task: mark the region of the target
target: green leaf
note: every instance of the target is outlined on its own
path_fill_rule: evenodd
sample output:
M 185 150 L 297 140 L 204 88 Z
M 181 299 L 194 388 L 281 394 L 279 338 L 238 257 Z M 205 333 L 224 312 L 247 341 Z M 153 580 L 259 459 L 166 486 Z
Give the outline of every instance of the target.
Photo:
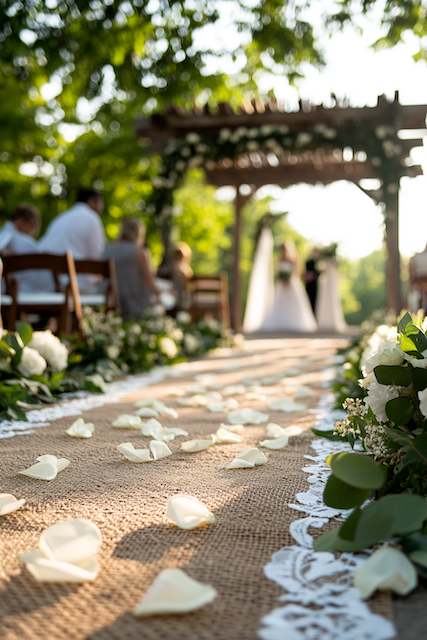
M 411 314 L 407 311 L 401 318 L 398 323 L 398 332 L 401 333 L 405 333 L 405 328 L 406 330 L 407 325 L 413 322 Z
M 416 391 L 422 391 L 427 388 L 427 370 L 419 367 L 414 367 L 412 371 L 413 383 Z
M 410 368 L 396 365 L 380 365 L 374 368 L 375 377 L 379 383 L 384 385 L 405 386 L 409 386 L 412 382 L 412 373 Z
M 412 445 L 416 451 L 419 457 L 427 464 L 427 433 L 423 433 L 415 438 L 412 443 Z
M 355 488 L 373 490 L 380 489 L 384 484 L 386 480 L 386 472 L 383 466 L 377 463 L 370 457 L 364 454 L 343 452 L 334 455 L 331 460 L 331 468 L 335 477 L 341 481 Z
M 354 550 L 361 550 L 389 539 L 393 532 L 394 514 L 369 508 L 377 503 L 373 503 L 357 513 L 353 512 L 340 528 L 339 533 L 339 538 L 346 539 L 353 545 Z
M 414 410 L 414 406 L 411 397 L 399 397 L 388 401 L 386 404 L 386 415 L 394 424 L 399 425 L 406 425 L 411 419 L 413 415 Z
M 427 551 L 425 550 L 419 550 L 413 552 L 409 554 L 410 559 L 415 563 L 427 568 Z
M 427 499 L 421 496 L 412 494 L 390 494 L 381 498 L 366 508 L 373 512 L 377 517 L 381 514 L 391 514 L 393 517 L 393 522 L 392 535 L 402 535 L 411 533 L 420 529 L 427 518 Z
M 23 322 L 18 321 L 16 324 L 16 330 L 22 340 L 22 342 L 24 346 L 28 344 L 31 340 L 33 335 L 33 330 L 30 324 Z
M 340 436 L 333 430 L 324 430 L 312 429 L 312 433 L 317 436 L 320 437 L 333 441 L 343 441 L 344 439 Z
M 340 538 L 339 533 L 339 528 L 335 528 L 322 534 L 314 540 L 314 547 L 315 551 L 352 551 L 356 550 L 354 544 L 349 541 Z
M 406 537 L 402 540 L 402 544 L 406 553 L 414 551 L 422 550 L 427 552 L 427 535 L 423 534 L 419 532 L 417 532 Z
M 326 505 L 338 509 L 349 509 L 361 505 L 371 494 L 371 490 L 362 489 L 356 488 L 338 479 L 335 475 L 331 475 L 328 479 L 323 494 L 323 498 Z

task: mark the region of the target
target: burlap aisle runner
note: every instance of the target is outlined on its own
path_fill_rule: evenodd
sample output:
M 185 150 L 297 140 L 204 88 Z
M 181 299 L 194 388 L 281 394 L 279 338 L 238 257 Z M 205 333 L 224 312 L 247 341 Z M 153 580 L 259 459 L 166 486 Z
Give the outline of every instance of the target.
M 63 432 L 75 418 L 62 419 L 29 435 L 1 441 L 0 490 L 27 499 L 27 507 L 0 520 L 0 639 L 120 639 L 143 638 L 147 640 L 227 640 L 256 638 L 261 618 L 275 606 L 282 590 L 264 577 L 263 569 L 273 552 L 290 543 L 289 524 L 299 515 L 287 507 L 297 492 L 306 489 L 306 477 L 302 472 L 303 456 L 308 450 L 309 434 L 293 439 L 285 450 L 270 453 L 268 464 L 253 470 L 226 471 L 221 468 L 244 447 L 255 444 L 265 435 L 264 427 L 247 427 L 244 444 L 216 446 L 195 455 L 178 452 L 182 437 L 170 444 L 175 455 L 157 463 L 137 465 L 123 460 L 115 448 L 120 442 L 131 441 L 138 447 L 145 442 L 138 433 L 113 429 L 110 424 L 119 414 L 133 411 L 133 401 L 141 397 L 159 397 L 176 406 L 167 393 L 190 382 L 188 378 L 168 382 L 134 393 L 124 403 L 105 406 L 86 413 L 84 418 L 96 424 L 96 433 L 90 441 L 69 438 Z M 337 345 L 337 340 L 252 340 L 243 352 L 226 357 L 217 356 L 195 363 L 192 368 L 195 373 L 214 372 L 221 384 L 235 383 L 248 376 L 256 378 L 302 366 L 305 371 L 295 379 L 317 391 L 313 397 L 304 400 L 308 409 L 296 414 L 269 412 L 270 420 L 282 425 L 297 424 L 310 428 L 313 423 L 313 410 L 324 390 L 321 385 L 326 367 Z M 102 569 L 95 582 L 78 585 L 49 585 L 36 583 L 22 566 L 17 557 L 20 552 L 34 547 L 42 530 L 61 519 L 86 517 L 98 525 L 103 534 Z M 171 616 L 137 620 L 130 613 L 158 572 L 165 567 L 182 567 L 195 579 L 214 585 L 219 595 L 212 605 L 186 616 Z M 204 501 L 216 515 L 218 523 L 206 529 L 183 531 L 170 525 L 165 518 L 167 497 L 179 492 L 189 493 Z M 166 426 L 181 426 L 189 431 L 190 437 L 213 433 L 225 419 L 225 414 L 199 409 L 177 407 L 180 414 L 178 421 L 162 420 Z M 51 482 L 32 480 L 16 473 L 32 464 L 38 456 L 46 452 L 71 459 L 71 465 Z M 240 405 L 265 410 L 265 403 L 239 399 Z M 265 387 L 269 397 L 285 396 L 283 387 Z

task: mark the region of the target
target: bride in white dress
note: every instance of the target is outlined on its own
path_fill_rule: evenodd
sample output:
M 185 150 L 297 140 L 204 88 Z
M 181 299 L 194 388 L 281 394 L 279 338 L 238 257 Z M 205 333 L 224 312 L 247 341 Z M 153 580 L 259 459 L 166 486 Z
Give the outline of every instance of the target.
M 325 257 L 323 261 L 324 266 L 319 281 L 316 305 L 316 318 L 319 330 L 340 333 L 346 331 L 346 324 L 343 313 L 339 290 L 339 279 L 336 256 Z
M 278 270 L 279 276 L 274 286 L 273 263 L 273 237 L 270 228 L 264 228 L 262 232 L 258 243 L 251 275 L 244 324 L 244 331 L 249 332 L 255 331 L 276 332 L 292 331 L 299 332 L 312 332 L 316 330 L 316 322 L 304 287 L 298 275 L 297 254 L 293 243 L 287 242 L 281 248 Z

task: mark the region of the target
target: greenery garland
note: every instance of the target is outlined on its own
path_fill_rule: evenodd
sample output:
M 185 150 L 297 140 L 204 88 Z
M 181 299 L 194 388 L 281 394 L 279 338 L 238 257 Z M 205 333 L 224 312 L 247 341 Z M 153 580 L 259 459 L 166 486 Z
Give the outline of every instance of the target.
M 188 169 L 197 168 L 214 169 L 219 161 L 232 161 L 241 155 L 259 151 L 266 153 L 277 154 L 284 152 L 299 153 L 321 149 L 343 151 L 347 148 L 355 154 L 364 154 L 363 158 L 368 158 L 376 168 L 383 187 L 377 193 L 380 200 L 384 202 L 397 191 L 397 184 L 401 176 L 405 174 L 406 169 L 401 157 L 402 147 L 395 128 L 390 126 L 364 127 L 358 126 L 336 129 L 326 124 L 319 123 L 303 132 L 292 130 L 287 126 L 264 125 L 257 127 L 222 128 L 218 134 L 210 132 L 189 132 L 184 139 L 173 140 L 169 143 L 162 155 L 158 175 L 152 182 L 156 188 L 147 209 L 149 213 L 155 214 L 161 219 L 171 219 L 175 214 L 173 203 L 173 191 L 180 185 Z

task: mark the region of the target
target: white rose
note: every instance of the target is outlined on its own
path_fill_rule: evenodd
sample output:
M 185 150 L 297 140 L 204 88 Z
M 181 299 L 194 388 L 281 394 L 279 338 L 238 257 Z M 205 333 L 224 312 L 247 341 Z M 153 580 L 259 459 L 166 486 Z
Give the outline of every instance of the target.
M 366 402 L 373 412 L 379 423 L 380 422 L 385 422 L 388 420 L 385 409 L 388 401 L 393 399 L 399 397 L 399 392 L 397 388 L 392 386 L 382 385 L 380 384 L 374 379 L 368 387 L 368 394 L 366 400 Z
M 189 313 L 185 311 L 179 311 L 176 318 L 179 323 L 184 324 L 189 324 L 191 321 L 191 317 Z
M 370 356 L 365 365 L 365 371 L 367 375 L 372 372 L 376 366 L 382 365 L 391 366 L 400 365 L 404 360 L 404 354 L 397 344 L 383 343 L 375 353 Z
M 424 390 L 419 392 L 418 391 L 418 396 L 420 404 L 420 410 L 424 417 L 427 417 L 427 389 Z
M 47 363 L 43 357 L 34 349 L 30 347 L 26 346 L 23 350 L 21 360 L 18 366 L 18 369 L 23 376 L 28 377 L 36 375 L 41 375 L 45 370 L 47 366 Z
M 111 345 L 107 347 L 106 352 L 107 350 L 107 355 L 109 359 L 114 360 L 119 356 L 120 350 L 116 345 Z
M 60 340 L 49 331 L 34 331 L 29 347 L 36 350 L 47 362 L 53 371 L 62 371 L 66 369 L 68 364 L 68 349 Z
M 185 350 L 189 353 L 193 353 L 199 349 L 200 345 L 200 343 L 198 339 L 193 335 L 189 334 L 184 336 L 184 344 Z
M 178 353 L 178 349 L 175 343 L 171 338 L 167 337 L 162 337 L 159 343 L 160 349 L 163 354 L 170 358 L 175 358 Z

